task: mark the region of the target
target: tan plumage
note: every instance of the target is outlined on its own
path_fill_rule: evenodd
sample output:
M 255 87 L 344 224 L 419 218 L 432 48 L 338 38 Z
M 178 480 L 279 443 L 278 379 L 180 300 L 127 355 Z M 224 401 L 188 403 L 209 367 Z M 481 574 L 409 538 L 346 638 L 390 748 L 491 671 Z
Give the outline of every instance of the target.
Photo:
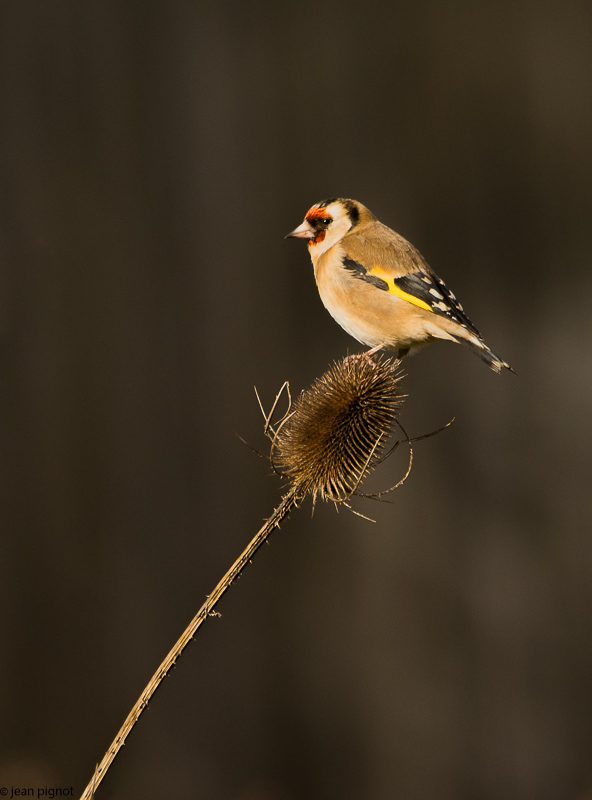
M 377 220 L 367 208 L 356 201 L 339 198 L 318 203 L 307 212 L 304 222 L 287 236 L 307 239 L 318 289 L 323 303 L 331 315 L 349 334 L 367 346 L 396 351 L 400 358 L 436 339 L 444 339 L 467 344 L 495 371 L 500 372 L 502 367 L 511 370 L 510 366 L 490 350 L 456 298 L 428 265 L 418 251 L 404 238 Z

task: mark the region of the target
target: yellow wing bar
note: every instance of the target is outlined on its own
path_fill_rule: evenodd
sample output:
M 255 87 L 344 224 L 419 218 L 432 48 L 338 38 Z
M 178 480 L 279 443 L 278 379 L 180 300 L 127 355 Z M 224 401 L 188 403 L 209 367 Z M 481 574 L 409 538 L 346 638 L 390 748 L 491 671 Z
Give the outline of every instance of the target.
M 433 313 L 433 309 L 427 303 L 411 294 L 404 291 L 396 285 L 393 278 L 389 276 L 388 272 L 379 266 L 375 265 L 369 272 L 369 273 L 378 277 L 388 285 L 388 291 L 402 299 Z

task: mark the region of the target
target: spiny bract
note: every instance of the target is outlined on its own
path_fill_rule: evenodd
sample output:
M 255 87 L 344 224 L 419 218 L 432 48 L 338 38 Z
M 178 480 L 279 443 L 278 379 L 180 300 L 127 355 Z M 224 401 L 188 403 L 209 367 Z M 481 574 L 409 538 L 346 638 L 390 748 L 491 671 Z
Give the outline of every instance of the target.
M 273 460 L 278 470 L 289 479 L 299 498 L 311 493 L 314 502 L 317 497 L 338 502 L 347 499 L 367 472 L 372 469 L 388 437 L 404 396 L 400 391 L 400 360 L 383 357 L 373 359 L 362 355 L 349 357 L 336 363 L 307 390 L 302 392 L 295 404 L 292 412 L 280 426 L 274 441 L 274 447 L 277 453 Z

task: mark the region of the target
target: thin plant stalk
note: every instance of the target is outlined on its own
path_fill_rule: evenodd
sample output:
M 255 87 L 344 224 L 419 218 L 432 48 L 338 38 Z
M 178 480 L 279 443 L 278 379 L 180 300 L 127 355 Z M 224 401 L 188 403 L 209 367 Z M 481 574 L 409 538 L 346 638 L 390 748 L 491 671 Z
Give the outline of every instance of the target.
M 284 496 L 280 504 L 220 581 L 157 670 L 130 712 L 81 796 L 81 800 L 90 800 L 150 700 L 200 626 L 209 615 L 213 615 L 216 604 L 270 534 L 305 496 L 310 495 L 314 503 L 317 498 L 345 504 L 357 490 L 363 478 L 381 459 L 380 452 L 397 417 L 398 407 L 404 398 L 399 389 L 399 360 L 373 359 L 366 354 L 338 361 L 306 391 L 302 393 L 293 406 L 288 382 L 283 385 L 268 416 L 261 406 L 265 422 L 264 431 L 272 442 L 270 459 L 275 470 L 290 482 L 291 488 Z M 288 409 L 277 425 L 271 423 L 284 389 L 287 393 Z M 273 451 L 277 452 L 279 471 L 274 464 Z
M 126 740 L 131 731 L 154 694 L 198 629 L 208 616 L 213 615 L 216 604 L 268 537 L 274 527 L 278 526 L 297 504 L 298 498 L 296 490 L 292 489 L 284 497 L 278 507 L 257 533 L 246 548 L 222 578 L 161 664 L 145 688 L 124 722 L 94 773 L 92 778 L 81 796 L 80 800 L 91 800 L 95 792 Z

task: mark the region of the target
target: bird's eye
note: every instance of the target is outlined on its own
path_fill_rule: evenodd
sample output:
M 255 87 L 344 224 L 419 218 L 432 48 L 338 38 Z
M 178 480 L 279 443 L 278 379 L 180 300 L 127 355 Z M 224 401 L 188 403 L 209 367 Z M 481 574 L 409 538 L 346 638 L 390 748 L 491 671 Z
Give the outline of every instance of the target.
M 331 223 L 332 219 L 333 218 L 327 217 L 321 220 L 324 225 L 328 225 Z

